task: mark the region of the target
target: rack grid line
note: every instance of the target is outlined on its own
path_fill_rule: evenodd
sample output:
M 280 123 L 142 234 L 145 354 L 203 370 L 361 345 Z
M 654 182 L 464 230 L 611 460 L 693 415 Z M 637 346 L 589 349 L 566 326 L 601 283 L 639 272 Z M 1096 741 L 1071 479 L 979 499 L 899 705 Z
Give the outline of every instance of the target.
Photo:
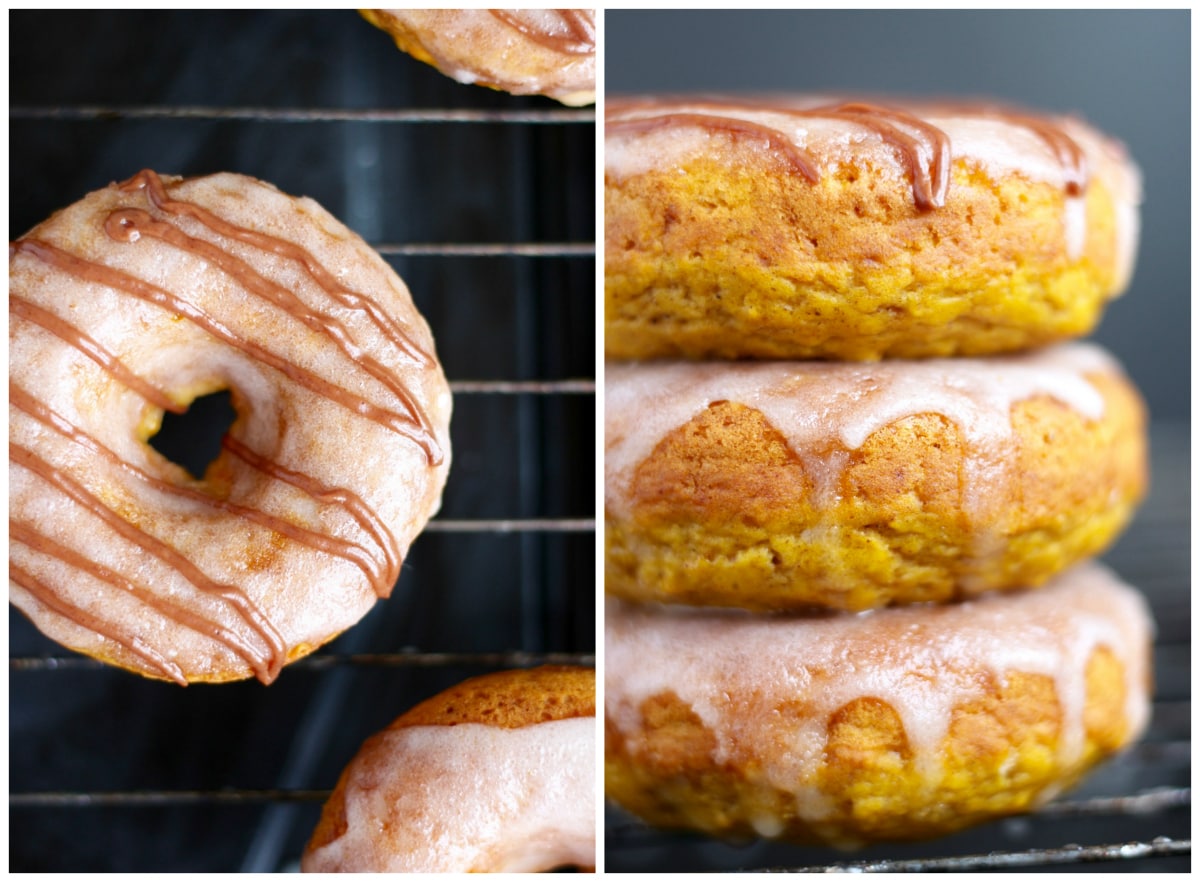
M 595 123 L 595 113 L 591 110 L 533 110 L 523 111 L 480 109 L 378 109 L 298 108 L 192 106 L 120 106 L 82 105 L 65 107 L 30 106 L 9 108 L 10 119 L 24 120 L 81 121 L 152 120 L 170 119 L 279 123 L 362 122 L 387 123 L 472 123 L 550 125 Z

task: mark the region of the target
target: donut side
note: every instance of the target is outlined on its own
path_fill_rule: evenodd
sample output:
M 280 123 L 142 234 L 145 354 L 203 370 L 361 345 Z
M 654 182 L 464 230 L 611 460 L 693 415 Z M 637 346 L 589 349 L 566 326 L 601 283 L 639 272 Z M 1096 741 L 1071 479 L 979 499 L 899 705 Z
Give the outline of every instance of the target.
M 390 35 L 399 49 L 462 83 L 475 84 L 517 95 L 542 94 L 574 107 L 595 103 L 595 31 L 594 10 L 359 10 L 366 20 Z
M 781 392 L 782 405 L 763 403 L 771 382 L 750 380 L 735 388 L 723 387 L 721 366 L 703 367 L 713 394 L 695 397 L 695 406 L 654 427 L 646 455 L 632 455 L 628 468 L 612 474 L 605 507 L 606 592 L 629 600 L 770 610 L 820 608 L 856 611 L 906 603 L 951 601 L 984 592 L 1037 586 L 1073 564 L 1105 549 L 1122 531 L 1145 492 L 1148 478 L 1144 407 L 1135 389 L 1120 373 L 1107 369 L 1078 374 L 1100 403 L 1091 415 L 1032 385 L 1015 400 L 975 401 L 965 417 L 933 393 L 894 416 L 866 421 L 862 443 L 846 444 L 838 429 L 855 418 L 837 412 L 838 401 L 858 395 L 869 401 L 878 378 L 837 385 L 842 366 L 802 367 L 809 392 Z M 639 388 L 657 385 L 647 365 L 614 372 L 606 435 L 620 435 L 624 426 L 648 420 L 633 396 L 624 413 L 623 380 Z M 806 437 L 788 436 L 760 408 L 784 414 L 789 397 L 796 414 L 822 414 L 829 422 Z M 977 409 L 998 421 L 989 438 L 971 421 L 981 419 Z M 933 365 L 895 365 L 880 370 L 933 373 Z M 686 397 L 679 383 L 667 383 L 660 392 Z M 987 372 L 987 359 L 954 368 Z M 739 367 L 744 376 L 754 376 L 756 368 Z M 775 365 L 756 372 L 779 374 Z
M 764 837 L 852 848 L 872 842 L 930 838 L 1003 816 L 1035 809 L 1140 735 L 1149 715 L 1151 624 L 1143 599 L 1106 572 L 1083 565 L 1043 592 L 995 596 L 950 607 L 884 610 L 858 617 L 766 619 L 729 613 L 684 614 L 610 604 L 606 659 L 606 793 L 611 800 L 654 825 L 692 829 L 727 838 Z
M 563 666 L 547 666 L 528 670 L 498 672 L 468 680 L 417 705 L 367 741 L 341 775 L 306 848 L 302 868 L 306 872 L 349 871 L 534 871 L 562 865 L 594 866 L 594 819 L 592 783 L 596 678 L 593 670 Z M 390 795 L 382 804 L 370 802 L 374 787 L 385 788 Z M 532 828 L 515 815 L 513 806 L 536 815 Z M 432 848 L 419 837 L 430 828 L 440 837 Z M 449 759 L 437 743 L 464 733 L 449 749 Z M 538 837 L 554 840 L 552 847 L 539 848 Z M 453 807 L 451 788 L 466 801 Z M 523 769 L 508 763 L 513 755 L 520 759 Z M 549 808 L 560 815 L 561 829 L 557 827 Z
M 605 231 L 606 354 L 611 358 L 831 358 L 845 360 L 987 354 L 1024 349 L 1086 334 L 1095 326 L 1107 301 L 1126 288 L 1137 234 L 1136 171 L 1101 136 L 1079 123 L 1060 122 L 1087 157 L 1088 178 L 1076 193 L 1055 173 L 1030 173 L 1021 163 L 1040 164 L 1048 147 L 1018 125 L 951 115 L 916 114 L 949 133 L 944 203 L 924 206 L 914 196 L 914 180 L 921 172 L 897 160 L 897 150 L 864 135 L 856 121 L 838 125 L 836 138 L 819 128 L 826 120 L 792 120 L 783 106 L 709 105 L 667 102 L 644 109 L 612 102 L 606 122 Z M 973 154 L 975 130 L 985 126 L 998 140 L 1006 161 L 992 162 L 985 143 Z M 810 177 L 798 170 L 793 153 L 805 148 Z

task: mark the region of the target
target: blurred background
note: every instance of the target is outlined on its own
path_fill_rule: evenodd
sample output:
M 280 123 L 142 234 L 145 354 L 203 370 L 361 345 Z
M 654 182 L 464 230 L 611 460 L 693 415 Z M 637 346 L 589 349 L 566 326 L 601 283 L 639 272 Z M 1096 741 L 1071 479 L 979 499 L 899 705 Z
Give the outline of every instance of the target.
M 1190 13 L 1186 11 L 709 11 L 609 11 L 605 18 L 605 87 L 607 95 L 707 91 L 838 91 L 993 98 L 1047 111 L 1077 114 L 1125 144 L 1145 175 L 1141 244 L 1136 274 L 1126 295 L 1112 303 L 1093 338 L 1118 356 L 1150 406 L 1153 490 L 1133 526 L 1106 557 L 1111 566 L 1150 598 L 1159 624 L 1154 722 L 1144 743 L 1094 776 L 1065 805 L 1040 816 L 1004 822 L 934 843 L 872 849 L 853 855 L 756 843 L 739 847 L 647 830 L 614 810 L 607 829 L 607 869 L 614 871 L 787 868 L 882 860 L 882 868 L 914 869 L 887 861 L 924 860 L 997 851 L 1044 854 L 1033 869 L 1180 870 L 1190 866 L 1187 856 L 1083 864 L 1060 848 L 1068 843 L 1095 845 L 1190 837 L 1190 240 Z M 1148 792 L 1158 810 L 1142 816 L 1127 797 Z M 939 869 L 997 868 L 961 860 Z M 1113 796 L 1127 800 L 1104 812 L 1098 799 Z
M 430 326 L 455 398 L 452 468 L 441 513 L 412 548 L 392 597 L 316 656 L 288 667 L 269 689 L 253 681 L 183 689 L 89 663 L 48 641 L 9 608 L 9 868 L 15 871 L 202 872 L 294 870 L 327 793 L 362 741 L 417 702 L 471 675 L 550 661 L 594 663 L 595 631 L 595 112 L 460 84 L 397 50 L 390 38 L 351 10 L 252 12 L 9 12 L 9 239 L 94 190 L 148 168 L 184 176 L 231 170 L 261 178 L 290 194 L 311 196 L 380 251 L 406 282 Z M 184 463 L 225 431 L 217 407 L 212 419 L 189 420 L 174 458 Z

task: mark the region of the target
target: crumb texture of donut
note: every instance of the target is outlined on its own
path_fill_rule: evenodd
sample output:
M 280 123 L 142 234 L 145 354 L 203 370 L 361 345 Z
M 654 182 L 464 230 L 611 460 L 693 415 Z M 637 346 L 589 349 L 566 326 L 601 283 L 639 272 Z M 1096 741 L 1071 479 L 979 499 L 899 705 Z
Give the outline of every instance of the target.
M 483 9 L 409 10 L 361 10 L 362 17 L 391 36 L 398 48 L 462 83 L 475 84 L 517 95 L 545 95 L 569 106 L 584 106 L 595 102 L 595 10 L 487 10 Z
M 820 608 L 855 611 L 908 603 L 952 601 L 987 591 L 1036 587 L 1073 564 L 1106 549 L 1131 518 L 1148 482 L 1144 407 L 1132 383 L 1091 344 L 1079 344 L 996 363 L 985 359 L 863 365 L 822 363 L 609 365 L 606 398 L 606 592 L 629 600 L 770 610 Z
M 306 849 L 301 866 L 303 872 L 536 872 L 571 867 L 589 870 L 595 867 L 595 674 L 589 668 L 547 667 L 523 671 L 504 671 L 469 680 L 412 708 L 380 733 L 367 740 L 341 776 Z
M 840 615 L 824 619 L 782 618 L 764 624 L 762 617 L 726 612 L 655 614 L 610 601 L 606 659 L 606 794 L 618 804 L 655 825 L 695 829 L 731 839 L 762 837 L 851 848 L 874 842 L 931 838 L 1041 805 L 1141 734 L 1149 714 L 1151 622 L 1142 598 L 1095 564 L 1083 564 L 1042 592 L 994 596 L 956 606 L 910 608 L 873 612 L 857 628 Z
M 961 104 L 883 105 L 782 97 L 761 100 L 609 99 L 606 110 L 605 235 L 605 347 L 610 358 L 833 358 L 845 360 L 987 354 L 1022 349 L 1084 335 L 1095 326 L 1107 301 L 1123 291 L 1130 279 L 1139 231 L 1140 174 L 1119 145 L 1078 120 Z
M 72 649 L 148 676 L 184 683 L 276 678 L 283 665 L 311 652 L 349 627 L 393 588 L 409 546 L 439 506 L 449 466 L 451 398 L 429 331 L 403 283 L 376 252 L 312 200 L 288 196 L 267 183 L 228 172 L 185 180 L 146 171 L 86 196 L 10 244 L 10 597 L 46 635 Z M 166 412 L 182 413 L 196 397 L 228 389 L 236 417 L 205 474 L 195 477 L 148 444 Z

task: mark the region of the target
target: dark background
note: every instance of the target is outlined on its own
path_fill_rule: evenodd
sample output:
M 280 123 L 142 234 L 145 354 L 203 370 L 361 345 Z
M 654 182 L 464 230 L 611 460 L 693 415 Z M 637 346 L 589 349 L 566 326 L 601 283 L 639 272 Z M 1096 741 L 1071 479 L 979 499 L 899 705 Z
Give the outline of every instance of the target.
M 10 12 L 9 239 L 91 191 L 150 167 L 164 174 L 196 175 L 225 170 L 257 176 L 294 195 L 310 195 L 373 245 L 594 243 L 595 136 L 591 110 L 567 111 L 549 99 L 513 96 L 455 82 L 398 51 L 388 36 L 349 10 L 328 12 Z M 587 528 L 518 532 L 428 531 L 415 542 L 392 597 L 318 655 L 330 664 L 294 664 L 269 688 L 254 682 L 183 688 L 84 663 L 24 666 L 23 659 L 69 656 L 10 608 L 9 868 L 16 871 L 268 871 L 292 869 L 315 823 L 321 802 L 296 792 L 328 790 L 362 741 L 418 701 L 469 676 L 554 656 L 589 662 L 595 646 L 595 537 Z M 399 255 L 385 251 L 432 328 L 450 382 L 589 379 L 595 372 L 595 261 L 588 247 L 563 256 Z M 587 394 L 456 393 L 452 427 L 453 463 L 440 520 L 594 517 L 595 401 Z M 44 108 L 105 108 L 425 109 L 550 112 L 544 122 L 294 122 L 220 118 L 145 119 L 107 111 L 98 118 L 40 118 Z M 197 801 L 130 807 L 122 793 L 200 791 Z M 33 793 L 91 793 L 83 806 L 33 807 L 20 796 Z M 396 653 L 418 650 L 399 665 L 348 663 L 345 653 Z M 285 790 L 278 799 L 240 799 L 240 792 Z M 105 804 L 94 795 L 114 792 L 119 804 Z
M 1134 523 L 1105 559 L 1149 598 L 1160 628 L 1154 656 L 1157 675 L 1153 723 L 1140 745 L 1090 776 L 1068 800 L 1115 796 L 1190 785 L 1190 109 L 1190 16 L 1188 12 L 894 11 L 612 11 L 605 16 L 605 86 L 607 94 L 720 91 L 835 91 L 991 97 L 1048 111 L 1078 113 L 1105 132 L 1124 141 L 1143 171 L 1145 196 L 1138 267 L 1128 292 L 1110 306 L 1094 337 L 1121 360 L 1150 405 L 1153 489 Z M 653 832 L 614 810 L 608 818 L 606 867 L 612 871 L 682 871 L 817 867 L 865 861 L 897 861 L 1061 849 L 1067 843 L 1090 845 L 1152 840 L 1158 836 L 1190 839 L 1190 795 L 1177 808 L 1136 816 L 1127 807 L 1085 816 L 1071 809 L 991 824 L 935 842 L 874 847 L 854 854 L 760 842 L 734 846 L 695 836 Z M 1081 864 L 1037 862 L 1030 870 L 1158 871 L 1188 869 L 1189 857 Z M 943 869 L 970 869 L 968 862 Z

